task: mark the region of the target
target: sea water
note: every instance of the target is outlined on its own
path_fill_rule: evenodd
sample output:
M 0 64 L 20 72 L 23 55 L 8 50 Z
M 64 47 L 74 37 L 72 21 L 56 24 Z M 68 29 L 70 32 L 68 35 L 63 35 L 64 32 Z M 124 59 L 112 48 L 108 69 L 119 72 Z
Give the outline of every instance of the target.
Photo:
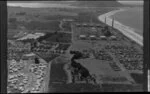
M 132 8 L 129 8 L 124 11 L 122 11 L 118 12 L 111 16 L 111 19 L 113 16 L 115 20 L 129 27 L 134 28 L 136 33 L 141 34 L 139 35 L 143 36 L 143 7 L 136 7 Z

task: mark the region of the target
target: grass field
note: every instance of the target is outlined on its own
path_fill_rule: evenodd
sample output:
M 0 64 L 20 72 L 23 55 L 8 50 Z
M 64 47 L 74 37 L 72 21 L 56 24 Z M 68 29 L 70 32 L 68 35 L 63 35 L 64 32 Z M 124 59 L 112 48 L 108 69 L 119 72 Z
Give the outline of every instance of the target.
M 102 91 L 98 85 L 94 85 L 90 84 L 81 83 L 79 84 L 53 84 L 50 86 L 54 88 L 51 88 L 49 92 L 52 93 L 52 92 L 57 93 L 64 92 L 68 93 L 67 92 L 71 93 L 70 92 L 74 93 L 89 92 L 101 92 Z
M 117 84 L 103 84 L 102 87 L 103 92 L 141 92 L 142 90 L 142 85 L 139 85 L 135 86 L 131 85 Z
M 7 36 L 8 39 L 17 39 L 12 36 L 14 36 L 20 32 L 17 30 L 12 29 L 8 29 Z
M 70 43 L 71 41 L 71 34 L 67 33 L 59 32 L 56 32 L 52 33 L 46 33 L 45 36 L 43 36 L 37 39 L 40 41 L 44 40 L 52 42 L 57 42 L 66 43 Z
M 58 21 L 49 21 L 45 22 L 39 21 L 32 21 L 30 22 L 25 24 L 25 28 L 29 30 L 47 30 L 56 31 L 60 30 L 59 25 L 60 22 Z
M 62 28 L 65 30 L 63 31 L 71 32 L 71 22 L 65 22 L 62 24 Z
M 19 30 L 18 29 L 19 26 L 24 26 L 27 33 L 35 32 L 52 32 L 59 31 L 61 30 L 60 26 L 59 28 L 60 20 L 65 19 L 72 19 L 76 21 L 74 22 L 90 22 L 92 20 L 93 22 L 100 23 L 100 22 L 97 17 L 98 15 L 102 14 L 107 11 L 113 10 L 115 8 L 91 8 L 87 9 L 83 8 L 72 9 L 66 8 L 42 8 L 44 9 L 38 8 L 28 8 L 12 7 L 8 7 L 8 19 L 13 18 L 11 19 L 16 18 L 16 21 L 11 23 L 9 23 L 8 28 L 11 29 L 11 32 L 9 29 L 8 34 L 8 38 L 12 37 L 12 35 L 17 35 L 16 34 L 16 32 L 13 34 L 12 30 Z M 63 27 L 65 31 L 71 31 L 70 23 L 68 22 L 64 24 Z
M 135 83 L 142 84 L 143 82 L 143 75 L 141 74 L 135 73 L 131 73 L 132 78 L 137 82 Z
M 51 84 L 51 83 L 55 82 L 59 82 L 64 83 L 67 81 L 67 76 L 63 68 L 65 63 L 58 62 L 58 63 L 54 60 L 51 65 L 51 69 L 50 78 L 50 86 Z

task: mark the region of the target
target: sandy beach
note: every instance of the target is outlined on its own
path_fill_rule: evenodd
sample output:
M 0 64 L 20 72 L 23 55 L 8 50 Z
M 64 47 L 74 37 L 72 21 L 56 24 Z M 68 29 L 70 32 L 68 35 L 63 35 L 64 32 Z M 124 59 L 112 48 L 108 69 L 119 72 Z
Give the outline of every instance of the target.
M 135 32 L 135 29 L 132 28 L 124 25 L 121 23 L 115 20 L 114 21 L 114 28 L 119 30 L 121 32 L 126 36 L 134 41 L 140 45 L 143 46 L 143 37 Z M 98 19 L 103 22 L 105 22 L 105 16 L 106 18 L 106 24 L 110 26 L 112 26 L 112 18 L 109 16 L 111 16 L 118 12 L 124 11 L 127 9 L 123 8 L 125 9 L 122 8 L 122 9 L 112 11 L 99 16 Z

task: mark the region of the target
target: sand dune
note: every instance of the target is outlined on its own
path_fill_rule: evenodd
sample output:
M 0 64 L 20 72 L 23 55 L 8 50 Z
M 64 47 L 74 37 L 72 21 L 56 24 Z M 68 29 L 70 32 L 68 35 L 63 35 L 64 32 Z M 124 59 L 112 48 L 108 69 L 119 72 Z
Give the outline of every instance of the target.
M 142 47 L 143 45 L 143 37 L 141 35 L 137 34 L 133 28 L 126 26 L 119 22 L 115 20 L 114 21 L 114 28 L 118 29 L 118 30 L 124 34 L 124 35 L 133 40 L 137 43 L 141 45 Z M 112 18 L 110 18 L 110 16 L 115 14 L 116 13 L 121 11 L 125 11 L 127 9 L 122 9 L 118 10 L 115 10 L 104 14 L 99 16 L 98 19 L 103 22 L 105 22 L 105 16 L 107 20 L 106 21 L 106 25 L 107 23 L 110 27 L 112 24 Z

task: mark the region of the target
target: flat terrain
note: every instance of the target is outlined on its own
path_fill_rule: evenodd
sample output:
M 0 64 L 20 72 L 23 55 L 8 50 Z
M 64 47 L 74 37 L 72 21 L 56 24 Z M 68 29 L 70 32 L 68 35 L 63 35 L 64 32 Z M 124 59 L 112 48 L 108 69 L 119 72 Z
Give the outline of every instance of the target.
M 142 91 L 142 80 L 143 60 L 142 58 L 143 54 L 142 47 L 137 44 L 129 39 L 117 30 L 108 26 L 98 20 L 98 16 L 104 13 L 112 10 L 117 8 L 83 8 L 79 9 L 57 8 L 45 8 L 41 9 L 39 8 L 35 9 L 25 8 L 14 8 L 8 8 L 8 39 L 20 43 L 14 43 L 18 46 L 13 46 L 9 45 L 9 53 L 8 51 L 9 60 L 13 63 L 11 60 L 16 59 L 22 60 L 23 58 L 18 53 L 25 54 L 26 50 L 35 54 L 48 65 L 46 73 L 45 86 L 39 85 L 39 87 L 44 87 L 43 91 L 39 92 L 89 92 L 94 91 L 92 92 L 123 91 Z M 74 55 L 70 51 L 76 51 L 83 54 L 80 59 L 75 59 L 74 62 L 80 63 L 82 67 L 88 70 L 89 74 L 94 76 L 96 83 L 91 82 L 87 83 L 86 80 L 76 79 L 77 77 L 72 74 L 73 68 L 71 59 Z M 41 33 L 46 34 L 36 39 L 25 39 L 21 41 L 16 39 L 22 38 L 28 34 Z M 111 36 L 107 36 L 107 31 L 109 31 Z M 38 87 L 33 91 L 37 92 L 39 91 Z M 27 61 L 34 59 L 26 58 Z M 31 44 L 25 47 L 26 43 Z M 75 82 L 71 79 L 75 77 Z M 80 37 L 85 34 L 84 38 Z M 108 30 L 104 29 L 107 26 Z M 38 70 L 38 63 L 37 65 L 37 72 Z M 112 36 L 115 36 L 114 40 Z M 34 76 L 33 79 L 36 80 Z

